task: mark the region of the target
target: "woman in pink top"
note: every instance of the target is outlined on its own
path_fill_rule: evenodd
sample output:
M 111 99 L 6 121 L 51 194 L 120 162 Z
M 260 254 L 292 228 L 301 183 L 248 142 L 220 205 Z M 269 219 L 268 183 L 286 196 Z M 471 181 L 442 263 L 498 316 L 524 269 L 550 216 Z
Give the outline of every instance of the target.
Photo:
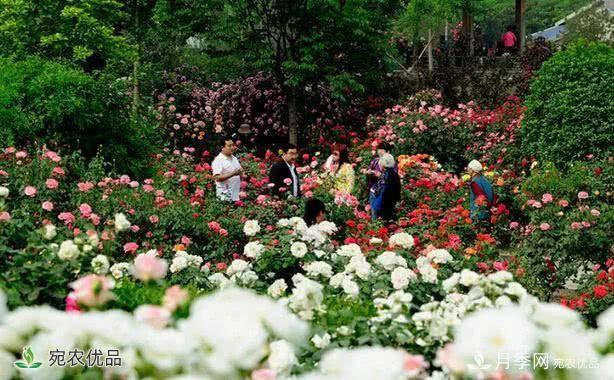
M 517 38 L 514 32 L 514 27 L 512 26 L 508 26 L 507 28 L 507 32 L 503 34 L 502 39 L 502 41 L 505 52 L 511 52 L 515 50 L 517 42 Z

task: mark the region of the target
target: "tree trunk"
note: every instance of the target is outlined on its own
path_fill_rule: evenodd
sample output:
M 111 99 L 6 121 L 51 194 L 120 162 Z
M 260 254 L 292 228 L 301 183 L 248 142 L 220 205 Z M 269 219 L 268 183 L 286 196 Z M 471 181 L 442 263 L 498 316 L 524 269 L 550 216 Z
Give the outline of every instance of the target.
M 434 69 L 433 54 L 433 38 L 431 29 L 429 29 L 428 32 L 428 53 L 427 51 L 428 57 L 428 65 L 429 73 L 432 73 Z
M 140 60 L 139 56 L 140 50 L 137 44 L 137 50 L 135 59 L 133 63 L 133 93 L 132 112 L 134 116 L 138 113 L 140 100 L 140 87 L 139 78 Z M 135 0 L 135 29 L 138 31 L 140 27 L 140 18 L 139 5 L 138 0 Z
M 526 4 L 526 0 L 516 0 L 515 5 L 515 16 L 516 30 L 518 34 L 517 43 L 519 49 L 522 53 L 525 48 L 525 43 L 526 25 L 525 18 Z
M 290 144 L 298 145 L 298 134 L 297 111 L 297 92 L 295 87 L 291 86 L 288 90 L 287 103 L 288 101 L 288 117 L 289 139 Z
M 463 33 L 465 38 L 466 48 L 469 48 L 468 56 L 474 56 L 474 51 L 475 39 L 473 21 L 474 23 L 474 17 L 467 9 L 463 9 L 462 19 L 463 25 Z

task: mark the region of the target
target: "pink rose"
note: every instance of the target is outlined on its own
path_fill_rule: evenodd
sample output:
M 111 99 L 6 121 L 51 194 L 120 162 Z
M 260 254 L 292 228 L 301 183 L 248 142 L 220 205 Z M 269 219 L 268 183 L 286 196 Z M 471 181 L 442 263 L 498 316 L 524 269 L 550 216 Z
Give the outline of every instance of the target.
M 542 223 L 540 224 L 540 228 L 542 231 L 546 231 L 550 229 L 552 227 L 547 223 Z
M 58 219 L 64 222 L 66 225 L 74 223 L 75 219 L 75 217 L 72 213 L 68 212 L 63 212 L 58 215 Z
M 219 231 L 221 227 L 219 223 L 215 221 L 212 221 L 208 223 L 208 228 L 214 232 L 218 232 Z
M 429 366 L 428 362 L 424 358 L 422 355 L 418 355 L 406 354 L 404 360 L 404 372 L 411 378 L 416 377 L 425 369 Z
M 123 246 L 123 248 L 125 253 L 127 253 L 131 254 L 135 253 L 138 248 L 139 247 L 137 243 L 131 242 L 127 243 Z
M 579 192 L 577 196 L 578 196 L 578 198 L 582 200 L 587 199 L 588 199 L 589 195 L 587 192 L 583 191 L 582 191 L 580 192 Z
M 572 222 L 571 224 L 571 228 L 574 229 L 581 229 L 582 227 L 581 223 L 577 222 Z
M 75 295 L 74 292 L 70 292 L 67 296 L 65 301 L 66 303 L 65 310 L 66 312 L 79 313 L 81 312 L 81 309 L 79 308 L 77 300 Z
M 184 235 L 184 236 L 181 237 L 181 244 L 187 246 L 191 245 L 192 242 L 190 238 L 189 237 Z
M 251 380 L 276 380 L 276 375 L 274 371 L 270 369 L 266 368 L 262 368 L 260 369 L 254 370 L 251 374 Z
M 156 280 L 162 279 L 166 274 L 168 266 L 166 260 L 159 258 L 155 256 L 150 256 L 146 254 L 140 254 L 135 258 L 134 263 L 134 276 L 139 279 L 143 281 Z
M 92 211 L 91 205 L 84 203 L 79 206 L 79 208 L 80 212 L 82 216 L 82 217 L 87 218 L 91 215 Z
M 547 193 L 544 193 L 542 197 L 542 202 L 545 204 L 549 203 L 553 201 L 553 196 L 551 194 Z
M 174 285 L 166 290 L 162 301 L 163 307 L 170 311 L 170 312 L 174 312 L 178 307 L 186 303 L 188 299 L 189 295 L 187 291 L 182 289 L 178 285 Z
M 562 207 L 567 207 L 569 204 L 570 203 L 566 200 L 563 199 L 558 202 L 558 204 Z
M 46 187 L 51 190 L 57 189 L 58 185 L 59 185 L 58 181 L 52 178 L 50 178 L 46 180 Z
M 65 170 L 60 167 L 56 167 L 52 170 L 52 174 L 57 176 L 61 176 L 65 174 Z
M 149 218 L 149 221 L 154 224 L 158 223 L 159 221 L 159 217 L 155 215 L 151 215 Z
M 10 220 L 11 218 L 11 217 L 10 213 L 6 211 L 2 211 L 1 213 L 0 211 L 0 222 L 5 222 Z
M 519 227 L 519 223 L 517 222 L 511 222 L 510 225 L 510 229 L 517 229 Z
M 142 305 L 135 309 L 134 314 L 136 321 L 143 322 L 156 329 L 161 329 L 167 326 L 170 321 L 171 317 L 170 311 L 162 307 L 154 305 Z
M 90 182 L 79 182 L 77 185 L 79 191 L 84 192 L 89 192 L 94 186 L 94 184 Z
M 293 181 L 289 178 L 286 178 L 283 180 L 284 184 L 285 184 L 289 186 L 292 182 Z
M 591 215 L 596 216 L 600 216 L 600 211 L 596 209 L 593 209 L 590 211 Z
M 16 153 L 16 158 L 21 159 L 25 158 L 26 156 L 27 158 L 27 153 L 23 151 L 20 151 Z
M 113 280 L 104 276 L 90 274 L 71 283 L 70 286 L 74 291 L 72 293 L 78 304 L 90 307 L 100 306 L 113 298 L 112 290 L 115 284 Z
M 226 229 L 222 228 L 219 231 L 219 233 L 220 235 L 226 237 L 224 236 L 228 236 L 228 231 Z
M 31 186 L 26 186 L 24 190 L 24 194 L 27 196 L 32 197 L 36 196 L 37 192 L 37 190 L 35 187 Z
M 42 208 L 47 211 L 52 211 L 54 207 L 53 203 L 49 201 L 44 201 L 42 204 Z

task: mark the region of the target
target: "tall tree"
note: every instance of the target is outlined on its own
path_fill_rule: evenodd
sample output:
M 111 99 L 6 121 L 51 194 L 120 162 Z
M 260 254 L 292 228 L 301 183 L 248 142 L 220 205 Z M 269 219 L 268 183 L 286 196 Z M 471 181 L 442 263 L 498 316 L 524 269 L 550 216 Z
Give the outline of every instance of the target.
M 301 106 L 301 95 L 303 87 L 323 81 L 329 82 L 338 97 L 343 97 L 352 91 L 363 91 L 366 84 L 375 77 L 377 71 L 381 72 L 383 51 L 386 47 L 386 31 L 392 16 L 399 9 L 400 3 L 396 0 L 354 0 L 350 1 L 316 0 L 230 0 L 226 12 L 225 22 L 232 22 L 236 29 L 245 31 L 241 36 L 234 36 L 250 42 L 251 51 L 258 51 L 258 66 L 269 69 L 282 87 L 287 98 L 289 137 L 290 143 L 297 143 L 299 139 L 298 113 Z M 205 42 L 210 42 L 211 38 L 205 35 Z

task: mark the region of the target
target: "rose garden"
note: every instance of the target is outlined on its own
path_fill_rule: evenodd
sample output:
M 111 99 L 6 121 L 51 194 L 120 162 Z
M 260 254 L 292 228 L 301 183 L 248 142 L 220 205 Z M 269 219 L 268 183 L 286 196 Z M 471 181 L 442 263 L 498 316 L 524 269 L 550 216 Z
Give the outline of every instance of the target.
M 498 5 L 490 1 L 202 1 L 0 1 L 0 186 L 0 379 L 433 379 L 614 379 L 614 152 L 614 50 L 612 40 L 569 18 L 566 38 L 555 43 L 528 41 L 509 53 L 477 52 L 477 29 L 466 23 L 485 25 L 483 46 L 506 25 L 492 24 Z M 390 216 L 377 215 L 372 197 L 382 180 L 370 177 L 372 162 L 383 161 L 382 149 L 392 156 L 400 187 Z M 230 144 L 241 169 L 227 176 L 215 162 Z M 274 169 L 291 149 L 298 154 L 281 186 L 274 185 Z M 544 2 L 528 0 L 527 28 L 539 28 Z M 492 198 L 474 195 L 475 174 L 492 186 Z M 236 180 L 236 200 L 220 197 L 220 184 Z M 313 200 L 320 200 L 325 208 L 313 222 L 304 217 Z M 429 37 L 440 32 L 451 45 L 448 52 Z M 344 164 L 353 175 L 341 186 L 338 178 Z M 576 17 L 606 17 L 588 7 Z M 570 3 L 558 18 L 580 8 Z

